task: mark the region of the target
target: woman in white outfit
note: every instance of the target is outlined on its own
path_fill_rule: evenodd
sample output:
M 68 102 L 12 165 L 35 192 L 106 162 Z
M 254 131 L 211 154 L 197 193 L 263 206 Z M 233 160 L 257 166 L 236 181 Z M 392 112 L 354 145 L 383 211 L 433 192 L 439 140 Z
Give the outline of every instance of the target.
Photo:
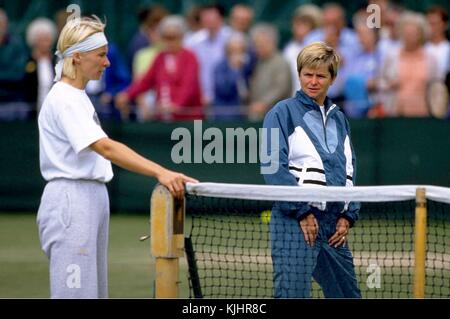
M 106 68 L 110 65 L 107 55 L 108 46 L 104 31 L 105 25 L 97 18 L 84 18 L 68 21 L 61 33 L 57 45 L 59 61 L 55 69 L 55 83 L 44 101 L 39 117 L 40 168 L 44 179 L 48 182 L 43 193 L 37 219 L 42 248 L 50 260 L 50 289 L 52 298 L 108 298 L 107 271 L 107 257 L 109 214 L 109 199 L 105 184 L 113 178 L 111 162 L 125 169 L 141 174 L 153 177 L 168 188 L 175 197 L 183 197 L 184 183 L 197 181 L 182 174 L 168 170 L 138 154 L 126 146 L 109 138 L 102 129 L 94 108 L 85 91 L 88 80 L 98 80 Z

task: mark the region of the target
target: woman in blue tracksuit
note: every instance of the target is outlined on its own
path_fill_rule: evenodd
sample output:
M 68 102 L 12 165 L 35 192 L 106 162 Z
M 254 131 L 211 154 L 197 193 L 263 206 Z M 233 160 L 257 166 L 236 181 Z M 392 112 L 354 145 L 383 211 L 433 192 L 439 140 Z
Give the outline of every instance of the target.
M 327 96 L 328 89 L 336 77 L 340 60 L 334 49 L 321 42 L 315 42 L 305 47 L 298 56 L 297 61 L 301 90 L 296 93 L 295 97 L 278 102 L 267 114 L 264 121 L 264 128 L 270 130 L 279 130 L 278 144 L 267 141 L 268 158 L 273 158 L 270 154 L 277 152 L 279 161 L 276 172 L 264 175 L 266 183 L 274 185 L 323 186 L 353 186 L 355 175 L 355 156 L 350 139 L 350 130 L 348 121 L 340 110 Z M 275 298 L 310 298 L 311 276 L 315 279 L 323 289 L 325 297 L 338 298 L 361 298 L 355 273 L 352 255 L 346 243 L 346 235 L 358 217 L 359 203 L 303 202 L 294 203 L 276 202 L 273 207 L 270 228 L 274 274 Z M 261 165 L 273 167 L 274 163 L 269 162 Z

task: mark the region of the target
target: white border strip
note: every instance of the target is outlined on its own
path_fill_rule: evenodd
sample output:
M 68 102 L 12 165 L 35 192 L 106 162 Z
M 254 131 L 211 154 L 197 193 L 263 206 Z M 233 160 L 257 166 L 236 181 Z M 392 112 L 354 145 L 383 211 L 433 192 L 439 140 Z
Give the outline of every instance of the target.
M 416 195 L 416 188 L 426 188 L 426 197 L 431 200 L 439 202 L 450 203 L 450 188 L 424 185 L 377 186 L 362 186 L 348 187 L 330 186 L 326 187 L 292 186 L 261 185 L 239 184 L 215 183 L 187 183 L 186 188 L 188 193 L 193 195 L 211 197 L 276 201 L 285 201 L 302 202 L 300 201 L 315 202 L 327 201 L 334 202 L 346 201 L 363 202 L 381 202 L 411 200 L 415 199 Z

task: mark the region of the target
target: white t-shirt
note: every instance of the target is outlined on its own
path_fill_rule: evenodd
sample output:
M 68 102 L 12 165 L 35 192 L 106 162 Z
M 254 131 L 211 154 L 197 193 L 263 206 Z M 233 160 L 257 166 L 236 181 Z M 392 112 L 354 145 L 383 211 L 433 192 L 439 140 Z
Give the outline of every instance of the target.
M 326 115 L 325 106 L 319 106 L 322 114 L 322 118 L 324 125 L 326 121 Z
M 450 58 L 450 43 L 447 39 L 437 44 L 430 42 L 426 43 L 426 50 L 436 57 L 437 62 L 438 66 L 438 73 L 437 75 L 440 80 L 445 80 L 446 75 L 450 68 L 449 60 Z
M 46 58 L 38 59 L 38 73 L 37 71 L 38 79 L 38 97 L 37 106 L 39 112 L 46 96 L 49 92 L 53 84 L 53 79 L 54 77 L 52 61 Z
M 85 91 L 60 81 L 53 86 L 43 103 L 38 120 L 39 129 L 40 163 L 41 175 L 48 181 L 58 178 L 94 180 L 101 182 L 109 182 L 113 176 L 112 166 L 110 162 L 92 150 L 88 146 L 100 139 L 107 137 L 101 126 L 94 108 Z
M 292 95 L 295 95 L 296 91 L 300 90 L 301 89 L 297 67 L 297 57 L 299 53 L 303 48 L 306 44 L 293 40 L 287 44 L 283 51 L 283 55 L 287 62 L 289 63 L 291 71 L 292 83 Z

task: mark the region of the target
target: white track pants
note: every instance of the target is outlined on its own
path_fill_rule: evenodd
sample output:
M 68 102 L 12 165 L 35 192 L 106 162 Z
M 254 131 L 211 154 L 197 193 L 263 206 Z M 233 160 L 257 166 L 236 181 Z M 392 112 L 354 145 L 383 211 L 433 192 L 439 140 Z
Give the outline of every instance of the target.
M 105 184 L 94 181 L 80 180 L 57 179 L 49 182 L 45 187 L 38 213 L 37 220 L 41 245 L 50 262 L 50 289 L 52 298 L 108 298 L 107 258 L 109 219 L 109 199 Z

